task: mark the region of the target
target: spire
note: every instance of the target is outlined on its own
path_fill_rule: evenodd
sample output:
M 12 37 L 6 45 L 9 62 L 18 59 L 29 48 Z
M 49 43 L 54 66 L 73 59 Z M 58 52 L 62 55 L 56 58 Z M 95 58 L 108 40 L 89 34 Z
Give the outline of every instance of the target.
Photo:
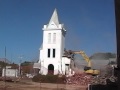
M 52 21 L 53 22 L 57 25 L 59 25 L 59 21 L 57 11 L 56 7 L 55 9 L 49 22 L 49 25 Z

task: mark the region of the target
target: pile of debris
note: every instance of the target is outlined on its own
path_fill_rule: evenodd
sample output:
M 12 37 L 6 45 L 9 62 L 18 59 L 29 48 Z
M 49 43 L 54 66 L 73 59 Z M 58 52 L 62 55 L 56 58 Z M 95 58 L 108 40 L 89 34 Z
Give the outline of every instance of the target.
M 97 77 L 92 77 L 91 84 L 100 84 L 105 85 L 109 82 L 107 81 L 112 82 L 116 82 L 117 80 L 118 79 L 114 76 L 95 76 Z
M 87 75 L 83 73 L 84 74 L 76 74 L 70 77 L 67 77 L 66 80 L 66 84 L 79 85 L 87 85 L 91 83 L 92 77 L 93 76 Z
M 110 82 L 116 82 L 117 80 L 118 79 L 114 76 L 107 76 L 109 75 L 105 76 L 107 75 L 102 76 L 98 75 L 96 76 L 88 75 L 84 73 L 80 73 L 76 74 L 76 72 L 73 76 L 67 77 L 66 78 L 66 84 L 79 85 L 84 85 L 93 84 L 91 85 L 95 84 L 93 85 L 98 84 L 105 85 Z

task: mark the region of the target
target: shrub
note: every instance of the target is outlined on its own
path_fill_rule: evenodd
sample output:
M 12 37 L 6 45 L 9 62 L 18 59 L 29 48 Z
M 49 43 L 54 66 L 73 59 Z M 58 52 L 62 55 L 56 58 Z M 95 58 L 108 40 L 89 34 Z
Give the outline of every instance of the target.
M 39 76 L 40 77 L 42 76 L 39 74 L 35 76 L 32 78 L 32 81 L 37 82 L 41 81 L 40 80 Z
M 64 83 L 65 79 L 65 76 L 59 77 L 57 76 L 59 75 L 53 75 L 49 74 L 47 75 L 43 75 L 37 74 L 39 75 L 34 76 L 32 80 L 32 81 L 36 82 L 47 83 L 62 83 L 60 84 Z

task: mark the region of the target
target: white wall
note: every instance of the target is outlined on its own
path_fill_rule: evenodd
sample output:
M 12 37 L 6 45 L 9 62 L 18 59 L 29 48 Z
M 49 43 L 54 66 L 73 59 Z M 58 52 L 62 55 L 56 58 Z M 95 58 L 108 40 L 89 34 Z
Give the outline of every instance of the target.
M 42 70 L 40 72 L 44 74 L 47 74 L 48 65 L 51 64 L 55 65 L 54 66 L 54 74 L 58 74 L 58 68 L 61 73 L 61 63 L 62 57 L 64 50 L 64 38 L 62 34 L 62 30 L 63 32 L 62 27 L 60 23 L 59 28 L 57 26 L 53 27 L 55 26 L 50 26 L 49 24 L 48 28 L 45 24 L 43 30 L 43 47 L 40 51 L 40 55 L 39 64 L 41 61 L 41 67 L 45 67 L 40 69 Z M 51 33 L 51 41 L 52 42 L 48 43 L 48 34 Z M 53 34 L 56 33 L 56 41 L 57 42 L 53 43 Z M 55 58 L 53 58 L 53 49 L 55 49 Z M 50 49 L 50 57 L 48 57 L 48 49 Z
M 18 70 L 16 69 L 4 69 L 3 68 L 2 73 L 3 78 L 4 76 L 9 77 L 18 77 Z
M 62 57 L 64 52 L 65 40 L 65 35 L 62 34 L 66 32 L 66 30 L 64 28 L 63 24 L 59 24 L 58 16 L 57 15 L 56 10 L 53 15 L 51 20 L 50 20 L 49 24 L 43 26 L 43 46 L 41 50 L 40 51 L 40 55 L 39 62 L 37 63 L 41 63 L 41 69 L 40 73 L 42 73 L 46 75 L 48 72 L 48 65 L 51 64 L 54 66 L 54 74 L 58 74 L 58 71 L 63 72 L 60 70 L 62 70 L 61 66 L 62 66 Z M 53 40 L 53 36 L 55 32 L 56 36 L 56 41 L 54 44 Z M 50 57 L 48 57 L 48 49 L 50 49 Z M 55 49 L 55 57 L 53 57 L 53 49 Z M 51 34 L 51 39 L 49 39 L 49 35 Z M 50 40 L 51 40 L 51 42 L 47 42 Z M 64 66 L 62 67 L 64 68 L 66 67 Z
M 64 75 L 65 73 L 66 69 L 65 71 L 66 65 L 64 64 L 69 64 L 70 67 L 70 65 L 71 61 L 70 63 L 71 59 L 66 57 L 62 57 L 62 70 Z

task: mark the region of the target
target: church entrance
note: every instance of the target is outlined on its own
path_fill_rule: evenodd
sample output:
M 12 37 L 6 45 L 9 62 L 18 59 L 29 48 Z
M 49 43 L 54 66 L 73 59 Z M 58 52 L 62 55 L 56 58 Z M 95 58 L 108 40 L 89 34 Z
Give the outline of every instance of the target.
M 54 68 L 53 64 L 49 64 L 48 67 L 48 74 L 52 74 L 53 76 L 54 72 Z

